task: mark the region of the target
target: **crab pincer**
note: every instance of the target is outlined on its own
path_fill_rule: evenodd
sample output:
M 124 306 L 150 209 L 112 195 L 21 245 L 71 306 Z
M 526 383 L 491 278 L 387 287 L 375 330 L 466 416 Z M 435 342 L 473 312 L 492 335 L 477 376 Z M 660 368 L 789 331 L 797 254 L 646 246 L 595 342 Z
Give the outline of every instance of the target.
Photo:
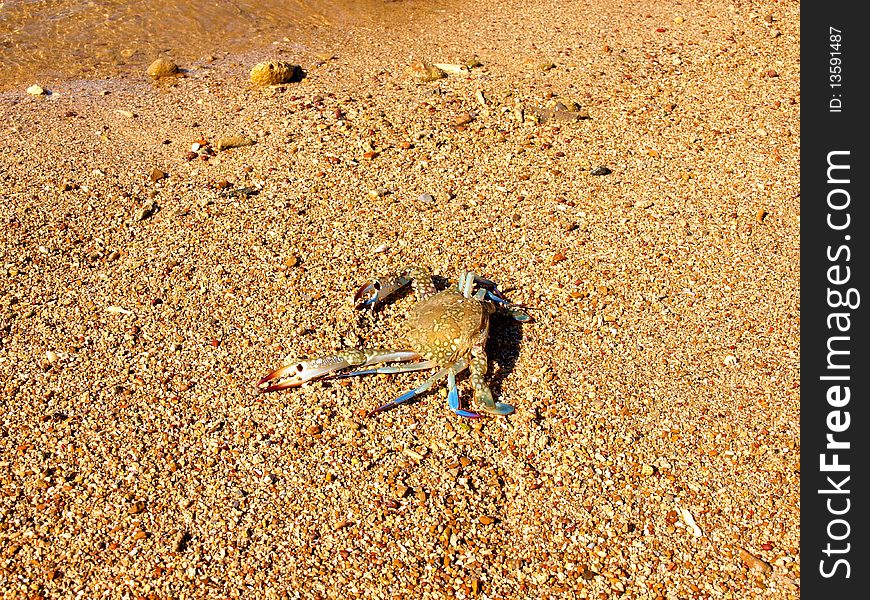
M 374 308 L 377 304 L 407 285 L 411 282 L 411 278 L 400 276 L 395 278 L 385 279 L 379 279 L 365 284 L 359 288 L 354 297 L 356 308 Z

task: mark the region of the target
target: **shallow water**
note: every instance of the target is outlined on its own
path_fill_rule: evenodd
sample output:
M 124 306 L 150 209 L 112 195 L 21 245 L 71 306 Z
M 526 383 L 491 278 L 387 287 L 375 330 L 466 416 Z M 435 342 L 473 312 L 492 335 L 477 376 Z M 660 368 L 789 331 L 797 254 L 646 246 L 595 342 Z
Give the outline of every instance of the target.
M 175 0 L 0 0 L 0 90 L 55 78 L 95 78 L 143 68 L 159 55 L 168 56 L 180 63 L 265 46 L 276 40 L 286 40 L 306 47 L 317 42 L 317 31 L 336 30 L 362 19 L 375 18 L 387 8 L 384 0 L 193 0 L 186 2 Z

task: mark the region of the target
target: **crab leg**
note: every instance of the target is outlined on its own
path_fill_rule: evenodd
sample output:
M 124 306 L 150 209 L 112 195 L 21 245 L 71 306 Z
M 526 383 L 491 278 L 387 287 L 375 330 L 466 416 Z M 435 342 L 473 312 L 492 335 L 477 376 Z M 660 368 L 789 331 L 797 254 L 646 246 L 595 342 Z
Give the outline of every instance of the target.
M 459 411 L 459 400 L 458 389 L 456 385 L 456 375 L 455 370 L 452 369 L 448 371 L 447 377 L 448 397 L 448 405 L 451 410 L 455 411 Z
M 474 276 L 474 282 L 481 286 L 473 297 L 481 301 L 486 300 L 493 302 L 499 310 L 519 322 L 528 322 L 532 318 L 524 311 L 522 306 L 513 304 L 502 295 L 495 282 L 478 276 Z
M 466 368 L 466 362 L 463 358 L 452 368 L 448 372 L 447 378 L 448 380 L 448 405 L 451 410 L 460 416 L 467 418 L 481 418 L 480 414 L 462 409 L 460 407 L 458 390 L 455 377 L 458 372 L 460 372 Z
M 451 367 L 446 367 L 441 369 L 427 380 L 420 386 L 405 393 L 399 397 L 389 402 L 369 411 L 367 415 L 370 417 L 381 412 L 394 408 L 429 390 L 434 385 L 447 377 Z
M 482 410 L 490 414 L 502 416 L 508 415 L 514 412 L 514 407 L 509 404 L 497 402 L 493 399 L 491 391 L 484 381 L 484 376 L 487 369 L 487 358 L 485 352 L 482 347 L 476 347 L 472 349 L 472 357 L 469 365 L 471 382 L 474 389 L 475 400 L 480 406 Z
M 463 272 L 460 276 L 458 282 L 458 290 L 464 297 L 469 298 L 471 297 L 471 293 L 476 277 L 472 272 Z
M 308 360 L 290 361 L 285 365 L 274 370 L 257 382 L 261 392 L 272 392 L 298 386 L 311 380 L 321 378 L 334 372 L 352 366 L 366 366 L 374 364 L 389 362 L 402 362 L 414 360 L 421 358 L 420 354 L 416 352 L 405 350 L 378 348 L 369 348 L 361 350 L 353 349 L 331 356 L 320 357 Z
M 479 291 L 486 291 L 484 297 L 494 303 L 499 311 L 519 322 L 527 322 L 531 320 L 531 316 L 524 311 L 521 306 L 516 305 L 497 295 L 490 290 L 484 290 L 482 287 Z

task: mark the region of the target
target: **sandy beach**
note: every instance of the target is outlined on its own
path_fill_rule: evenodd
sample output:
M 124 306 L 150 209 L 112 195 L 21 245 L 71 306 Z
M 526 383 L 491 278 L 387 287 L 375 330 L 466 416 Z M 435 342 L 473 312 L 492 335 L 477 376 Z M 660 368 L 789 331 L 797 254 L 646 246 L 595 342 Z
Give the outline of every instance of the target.
M 198 61 L 179 62 L 180 75 L 153 80 L 145 70 L 153 55 L 135 73 L 94 80 L 37 79 L 0 91 L 0 593 L 3 599 L 448 598 L 735 599 L 800 597 L 799 3 L 482 1 L 395 3 L 395 18 L 317 34 L 317 44 L 283 40 L 239 55 L 216 51 Z M 448 410 L 444 384 L 415 401 L 369 418 L 366 412 L 424 381 L 422 373 L 351 378 L 260 395 L 256 382 L 289 356 L 314 357 L 352 347 L 396 345 L 413 295 L 402 295 L 375 312 L 354 309 L 353 294 L 364 282 L 395 273 L 408 264 L 430 270 L 443 287 L 467 268 L 497 282 L 512 301 L 529 307 L 529 324 L 494 316 L 487 348 L 492 393 L 517 409 L 511 416 L 466 420 Z M 252 66 L 268 59 L 300 65 L 304 78 L 280 86 L 259 86 L 248 81 Z M 421 82 L 408 68 L 420 61 L 448 65 L 444 78 Z M 472 396 L 467 373 L 459 378 L 463 402 Z M 234 136 L 254 144 L 221 149 Z M 27 94 L 32 83 L 50 93 Z

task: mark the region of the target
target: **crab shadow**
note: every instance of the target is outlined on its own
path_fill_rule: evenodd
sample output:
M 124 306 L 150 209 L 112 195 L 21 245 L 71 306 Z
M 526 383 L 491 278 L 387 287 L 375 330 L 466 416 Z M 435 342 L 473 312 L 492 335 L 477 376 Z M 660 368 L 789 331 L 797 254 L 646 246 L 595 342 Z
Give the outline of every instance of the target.
M 509 317 L 496 313 L 491 317 L 489 337 L 486 344 L 486 350 L 489 364 L 487 380 L 494 398 L 500 399 L 503 382 L 510 376 L 514 369 L 521 350 L 521 345 L 523 334 L 522 328 L 524 324 Z

